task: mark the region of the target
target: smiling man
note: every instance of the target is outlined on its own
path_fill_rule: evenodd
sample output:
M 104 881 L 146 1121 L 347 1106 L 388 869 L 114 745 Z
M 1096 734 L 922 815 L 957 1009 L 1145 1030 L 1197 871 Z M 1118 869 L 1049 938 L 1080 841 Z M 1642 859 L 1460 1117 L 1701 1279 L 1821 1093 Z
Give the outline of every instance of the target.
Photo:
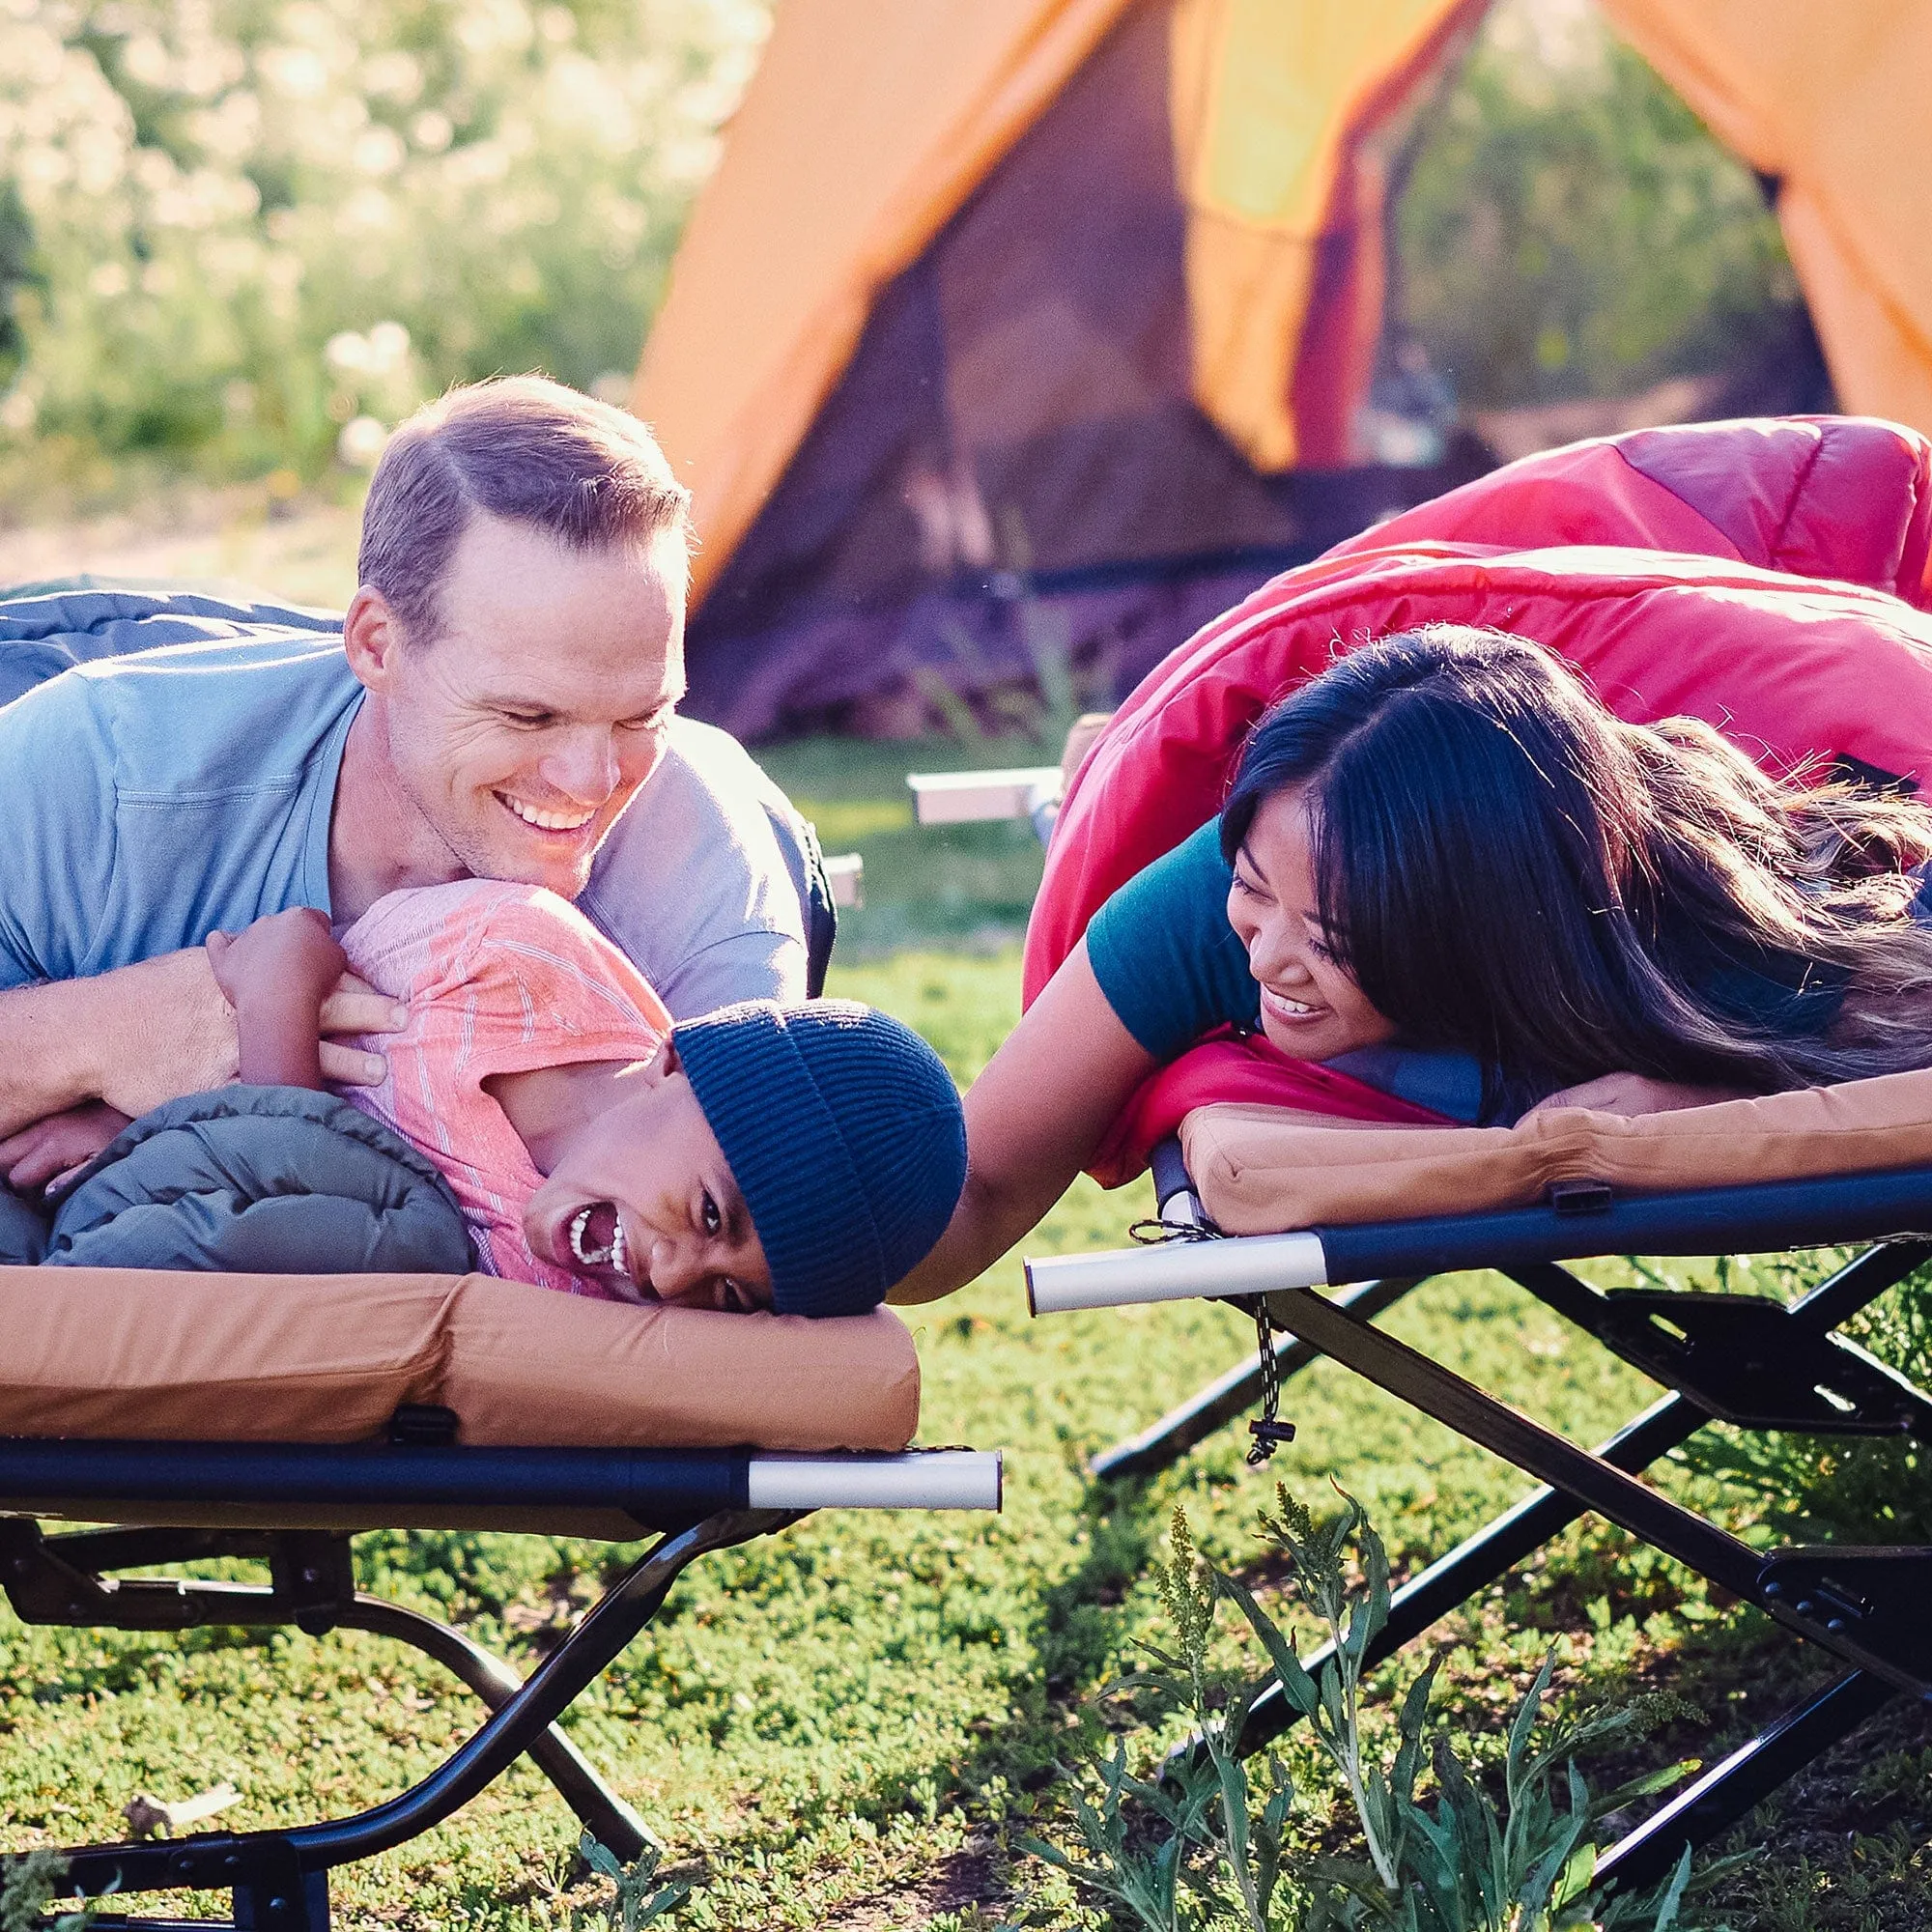
M 357 592 L 342 621 L 186 597 L 128 601 L 103 592 L 26 599 L 0 620 L 0 653 L 13 667 L 52 649 L 82 662 L 0 707 L 0 1174 L 10 1171 L 4 1136 L 68 1109 L 100 1100 L 131 1116 L 236 1076 L 236 1028 L 201 942 L 290 906 L 312 906 L 342 927 L 390 891 L 475 876 L 542 885 L 574 901 L 643 971 L 678 1018 L 746 998 L 798 999 L 806 958 L 798 889 L 780 834 L 794 823 L 781 797 L 730 738 L 673 717 L 681 694 L 689 503 L 647 429 L 626 414 L 537 378 L 519 378 L 455 390 L 400 428 L 377 469 L 364 514 Z M 387 1000 L 347 979 L 323 1009 L 324 1036 L 383 1031 L 399 1020 Z M 380 1079 L 382 1063 L 325 1037 L 323 1071 L 346 1083 Z

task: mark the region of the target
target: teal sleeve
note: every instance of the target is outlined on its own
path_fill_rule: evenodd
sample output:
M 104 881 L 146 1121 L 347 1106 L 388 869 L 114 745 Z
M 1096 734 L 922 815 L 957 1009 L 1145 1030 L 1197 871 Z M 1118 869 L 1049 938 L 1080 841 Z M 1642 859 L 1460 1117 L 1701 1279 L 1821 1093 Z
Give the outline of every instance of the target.
M 1214 1027 L 1231 1022 L 1253 1028 L 1260 1021 L 1259 988 L 1250 972 L 1246 951 L 1226 917 L 1233 871 L 1220 853 L 1218 819 L 1210 822 L 1117 891 L 1092 919 L 1085 935 L 1090 961 L 1107 1002 L 1134 1038 L 1159 1062 L 1170 1061 Z

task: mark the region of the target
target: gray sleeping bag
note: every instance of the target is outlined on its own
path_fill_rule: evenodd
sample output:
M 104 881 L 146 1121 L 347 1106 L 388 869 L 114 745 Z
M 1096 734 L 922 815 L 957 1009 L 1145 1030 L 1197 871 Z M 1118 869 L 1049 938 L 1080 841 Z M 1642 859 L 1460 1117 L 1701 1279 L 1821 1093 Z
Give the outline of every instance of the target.
M 454 1198 L 432 1164 L 379 1122 L 334 1095 L 292 1088 L 233 1086 L 169 1102 L 130 1124 L 84 1173 L 48 1220 L 34 1205 L 0 1188 L 0 1261 L 61 1265 L 219 1270 L 260 1273 L 414 1272 L 462 1273 L 474 1266 L 468 1236 Z

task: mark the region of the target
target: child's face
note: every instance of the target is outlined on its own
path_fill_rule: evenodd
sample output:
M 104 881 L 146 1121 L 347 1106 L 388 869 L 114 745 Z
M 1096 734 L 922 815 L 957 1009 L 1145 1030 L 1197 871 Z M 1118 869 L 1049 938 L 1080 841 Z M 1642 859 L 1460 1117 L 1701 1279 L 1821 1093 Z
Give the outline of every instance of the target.
M 771 1306 L 772 1285 L 767 1260 L 734 1178 L 693 1090 L 668 1041 L 655 1060 L 621 1078 L 622 1098 L 576 1131 L 525 1211 L 525 1231 L 534 1252 L 560 1266 L 608 1280 L 625 1299 L 743 1312 Z

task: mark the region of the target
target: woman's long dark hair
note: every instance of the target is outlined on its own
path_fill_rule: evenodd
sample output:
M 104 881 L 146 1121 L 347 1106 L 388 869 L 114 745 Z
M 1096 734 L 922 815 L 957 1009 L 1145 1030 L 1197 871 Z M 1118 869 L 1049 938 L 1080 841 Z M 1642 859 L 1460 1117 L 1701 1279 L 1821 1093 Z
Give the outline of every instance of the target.
M 1458 626 L 1432 626 L 1356 649 L 1266 714 L 1250 740 L 1222 815 L 1222 847 L 1232 861 L 1268 798 L 1300 787 L 1312 812 L 1318 909 L 1333 952 L 1407 1043 L 1473 1051 L 1490 1070 L 1490 1102 L 1518 1104 L 1606 1071 L 1627 1069 L 1661 1079 L 1771 1091 L 1932 1065 L 1932 934 L 1910 916 L 1918 882 L 1902 874 L 1932 855 L 1932 811 L 1899 797 L 1830 784 L 1779 786 L 1706 724 L 1684 718 L 1646 727 L 1618 722 L 1553 655 L 1519 638 Z

